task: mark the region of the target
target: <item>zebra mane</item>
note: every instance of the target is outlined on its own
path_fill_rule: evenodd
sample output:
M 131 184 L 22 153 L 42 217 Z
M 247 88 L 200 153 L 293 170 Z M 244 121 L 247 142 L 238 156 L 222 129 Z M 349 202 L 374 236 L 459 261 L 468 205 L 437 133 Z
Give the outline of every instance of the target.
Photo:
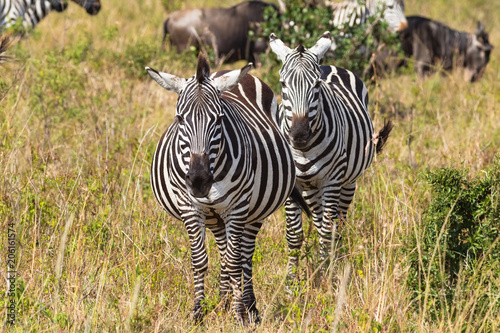
M 297 51 L 302 54 L 303 53 L 306 51 L 305 47 L 301 44 L 299 44 L 298 48 L 297 46 Z
M 196 75 L 196 79 L 200 85 L 204 80 L 210 76 L 210 68 L 207 60 L 203 55 L 201 52 L 199 54 Z

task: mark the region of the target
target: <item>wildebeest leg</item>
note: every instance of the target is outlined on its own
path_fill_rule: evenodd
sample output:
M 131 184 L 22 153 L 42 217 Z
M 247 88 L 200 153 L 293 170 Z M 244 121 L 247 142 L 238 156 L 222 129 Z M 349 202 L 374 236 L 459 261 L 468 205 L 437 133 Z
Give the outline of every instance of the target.
M 288 254 L 289 258 L 288 267 L 288 277 L 289 281 L 293 281 L 296 277 L 301 248 L 303 241 L 303 237 L 302 212 L 300 206 L 295 201 L 290 198 L 288 198 L 285 203 L 286 219 L 286 238 L 288 246 Z
M 422 41 L 418 35 L 414 36 L 413 51 L 415 62 L 415 69 L 417 73 L 420 77 L 424 77 L 430 73 L 431 69 L 430 65 L 432 65 L 433 57 L 433 53 L 431 49 Z
M 246 309 L 249 315 L 249 320 L 257 323 L 260 322 L 259 313 L 256 306 L 256 300 L 253 287 L 252 261 L 255 249 L 255 243 L 256 237 L 264 221 L 258 221 L 254 223 L 246 225 L 243 234 L 241 242 L 242 252 L 242 258 L 243 280 L 244 287 L 243 292 L 243 300 Z
M 204 315 L 205 310 L 202 304 L 205 298 L 204 287 L 204 280 L 208 265 L 208 257 L 205 246 L 205 226 L 204 222 L 205 218 L 201 212 L 193 209 L 188 209 L 182 212 L 182 219 L 186 227 L 189 236 L 191 247 L 192 268 L 194 273 L 194 289 L 195 295 L 194 299 L 193 318 L 196 323 L 200 322 Z

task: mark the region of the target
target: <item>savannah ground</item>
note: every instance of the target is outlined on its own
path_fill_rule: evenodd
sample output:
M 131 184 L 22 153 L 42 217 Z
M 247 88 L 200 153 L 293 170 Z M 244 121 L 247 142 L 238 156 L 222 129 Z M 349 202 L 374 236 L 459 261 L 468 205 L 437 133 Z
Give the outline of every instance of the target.
M 0 68 L 0 240 L 1 264 L 0 317 L 5 318 L 7 311 L 7 259 L 9 225 L 13 225 L 16 242 L 16 326 L 1 326 L 3 331 L 73 331 L 216 332 L 245 331 L 219 305 L 218 288 L 219 255 L 212 235 L 206 237 L 210 263 L 206 286 L 208 315 L 201 326 L 194 326 L 189 316 L 193 303 L 193 285 L 188 237 L 182 223 L 168 216 L 156 202 L 149 184 L 149 169 L 156 143 L 174 117 L 176 94 L 164 91 L 144 72 L 145 65 L 184 77 L 194 75 L 196 54 L 178 55 L 171 50 L 161 51 L 162 23 L 167 13 L 160 0 L 129 1 L 104 0 L 100 14 L 92 18 L 71 1 L 65 14 L 51 13 L 28 37 L 23 39 L 9 51 L 16 60 Z M 321 331 L 368 332 L 494 332 L 500 330 L 498 307 L 500 280 L 497 268 L 485 264 L 456 284 L 457 290 L 473 285 L 468 293 L 459 294 L 444 308 L 437 305 L 441 299 L 427 290 L 417 298 L 406 282 L 415 271 L 410 259 L 425 241 L 420 235 L 423 214 L 433 198 L 425 173 L 443 166 L 468 170 L 470 177 L 481 177 L 492 164 L 500 146 L 500 64 L 498 60 L 500 1 L 428 1 L 406 0 L 406 14 L 430 16 L 458 29 L 473 32 L 478 18 L 484 22 L 494 49 L 483 79 L 475 84 L 464 83 L 460 71 L 448 76 L 435 75 L 422 82 L 410 69 L 403 74 L 391 75 L 370 86 L 370 111 L 376 130 L 389 118 L 396 124 L 385 149 L 359 181 L 355 199 L 341 231 L 342 237 L 325 279 L 320 284 L 312 277 L 318 265 L 318 237 L 308 222 L 300 269 L 301 287 L 292 296 L 284 291 L 287 257 L 283 209 L 268 218 L 258 237 L 254 260 L 254 286 L 263 323 L 253 329 L 258 332 Z M 266 80 L 278 94 L 277 75 L 264 60 L 263 66 L 250 72 Z M 189 1 L 192 6 L 230 6 L 238 1 Z M 486 298 L 492 300 L 482 312 L 475 305 Z M 174 1 L 170 8 L 186 6 L 180 1 Z M 437 261 L 441 253 L 437 247 L 432 258 Z M 243 62 L 222 68 L 242 68 Z M 430 268 L 422 271 L 435 274 Z

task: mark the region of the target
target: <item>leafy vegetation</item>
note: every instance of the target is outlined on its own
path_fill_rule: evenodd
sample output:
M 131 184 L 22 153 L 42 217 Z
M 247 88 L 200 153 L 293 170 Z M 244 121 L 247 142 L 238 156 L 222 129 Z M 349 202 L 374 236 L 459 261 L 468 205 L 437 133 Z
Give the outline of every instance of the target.
M 13 222 L 16 236 L 16 286 L 17 325 L 3 328 L 7 331 L 142 331 L 211 332 L 242 331 L 224 309 L 218 296 L 219 254 L 210 232 L 206 243 L 210 261 L 206 284 L 208 314 L 201 327 L 194 327 L 190 318 L 194 288 L 190 261 L 189 240 L 183 224 L 162 211 L 152 193 L 149 182 L 149 169 L 156 143 L 173 119 L 177 96 L 162 89 L 141 70 L 145 65 L 188 78 L 195 72 L 196 56 L 189 52 L 179 55 L 167 45 L 161 48 L 165 1 L 148 0 L 129 2 L 106 0 L 101 13 L 91 17 L 71 1 L 65 13 L 52 13 L 8 51 L 14 60 L 0 67 L 0 252 L 7 253 L 7 225 Z M 500 145 L 500 65 L 494 52 L 482 80 L 474 85 L 465 83 L 461 72 L 419 80 L 413 73 L 393 74 L 369 86 L 369 108 L 376 130 L 390 117 L 396 125 L 385 149 L 361 179 L 350 212 L 339 230 L 343 234 L 323 280 L 317 280 L 318 237 L 306 221 L 306 239 L 298 272 L 301 279 L 295 292 L 287 294 L 285 285 L 287 256 L 284 213 L 282 209 L 267 219 L 258 237 L 254 264 L 254 285 L 262 321 L 255 332 L 315 331 L 376 332 L 495 332 L 500 330 L 498 307 L 500 279 L 498 275 L 498 153 Z M 492 27 L 500 12 L 500 3 L 483 1 L 407 1 L 407 13 L 432 17 L 466 31 L 474 31 L 477 19 L 484 21 L 493 45 L 500 45 L 500 33 Z M 262 67 L 250 72 L 268 83 L 278 83 L 277 66 L 265 60 Z M 238 1 L 191 1 L 192 6 L 230 6 Z M 0 309 L 5 310 L 7 286 L 0 288 Z M 244 67 L 244 61 L 219 68 L 232 69 Z M 178 9 L 187 3 L 171 2 Z
M 470 296 L 479 288 L 488 289 L 492 292 L 476 298 L 478 310 L 500 313 L 499 291 L 497 285 L 491 280 L 500 277 L 499 246 L 500 236 L 500 155 L 497 155 L 489 169 L 484 171 L 484 177 L 469 179 L 467 169 L 444 168 L 426 173 L 426 179 L 432 188 L 432 202 L 424 211 L 420 230 L 416 231 L 408 245 L 411 272 L 407 281 L 421 303 L 426 295 L 434 302 L 432 315 L 437 319 L 442 311 L 453 311 L 449 309 L 461 304 L 465 308 Z
M 334 62 L 336 66 L 347 68 L 361 76 L 374 73 L 369 69 L 373 66 L 372 53 L 380 49 L 397 54 L 400 49 L 397 35 L 389 31 L 387 22 L 379 19 L 383 16 L 383 10 L 368 18 L 366 23 L 340 29 L 332 25 L 333 15 L 332 8 L 319 3 L 303 0 L 291 0 L 286 2 L 287 12 L 281 15 L 271 8 L 266 9 L 265 16 L 266 22 L 262 23 L 261 37 L 267 39 L 270 34 L 274 33 L 285 43 L 293 48 L 301 44 L 307 47 L 312 47 L 326 30 L 331 32 L 336 46 L 334 50 L 327 53 L 325 57 L 324 63 L 330 63 Z M 278 67 L 282 64 L 275 62 Z

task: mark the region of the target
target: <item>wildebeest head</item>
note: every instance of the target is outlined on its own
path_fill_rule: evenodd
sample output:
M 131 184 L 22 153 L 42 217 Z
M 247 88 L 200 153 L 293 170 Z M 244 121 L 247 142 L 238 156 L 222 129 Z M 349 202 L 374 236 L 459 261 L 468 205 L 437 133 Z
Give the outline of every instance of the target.
M 490 54 L 493 47 L 489 41 L 489 34 L 485 31 L 484 24 L 480 21 L 479 21 L 474 35 L 472 35 L 472 41 L 466 52 L 465 59 L 465 63 L 464 63 L 466 70 L 465 69 L 466 80 L 473 82 L 481 78 L 488 63 L 490 59 Z
M 234 88 L 250 69 L 252 64 L 247 65 L 240 70 L 236 70 L 211 78 L 209 65 L 205 57 L 200 52 L 196 74 L 188 79 L 182 78 L 146 67 L 149 74 L 165 89 L 178 94 L 175 121 L 179 135 L 179 146 L 183 153 L 183 161 L 186 168 L 185 184 L 188 191 L 195 198 L 207 197 L 214 182 L 213 170 L 215 163 L 215 159 L 219 152 L 222 138 L 222 131 L 224 115 L 224 109 L 221 94 Z
M 280 79 L 282 86 L 282 106 L 285 111 L 285 130 L 288 134 L 289 139 L 292 146 L 297 149 L 306 149 L 310 140 L 313 136 L 316 129 L 320 124 L 321 114 L 320 110 L 321 100 L 320 90 L 323 83 L 319 62 L 331 46 L 331 36 L 329 32 L 325 32 L 315 45 L 309 49 L 305 49 L 302 45 L 293 50 L 289 48 L 273 34 L 270 35 L 270 45 L 272 50 L 283 63 L 280 73 Z
M 76 3 L 82 7 L 86 10 L 88 14 L 92 15 L 96 15 L 100 10 L 101 7 L 100 0 L 71 0 Z

